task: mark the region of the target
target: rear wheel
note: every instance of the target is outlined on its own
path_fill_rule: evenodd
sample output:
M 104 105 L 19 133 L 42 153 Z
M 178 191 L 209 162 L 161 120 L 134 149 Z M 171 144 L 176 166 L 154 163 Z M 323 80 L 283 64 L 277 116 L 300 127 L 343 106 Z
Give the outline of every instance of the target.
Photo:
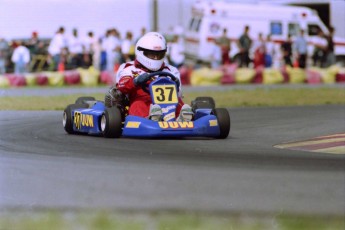
M 101 130 L 104 136 L 104 137 L 111 138 L 117 138 L 121 136 L 122 132 L 122 121 L 121 114 L 120 110 L 116 107 L 110 107 L 112 108 L 107 108 L 101 118 L 100 124 Z
M 220 134 L 218 138 L 223 139 L 227 138 L 230 132 L 231 123 L 230 119 L 230 115 L 227 109 L 223 108 L 217 108 L 213 110 L 214 115 L 217 117 L 218 124 L 220 129 Z
M 196 98 L 191 104 L 193 111 L 196 111 L 198 109 L 215 109 L 215 102 L 213 98 L 211 97 L 196 97 Z
M 65 130 L 68 134 L 74 134 L 75 132 L 73 129 L 73 118 L 72 111 L 79 108 L 87 108 L 87 105 L 85 104 L 71 104 L 66 107 L 63 113 L 63 126 Z
M 76 102 L 75 100 L 75 104 L 87 104 L 86 100 L 87 101 L 93 101 L 97 100 L 93 97 L 89 96 L 86 96 L 82 97 L 77 98 Z

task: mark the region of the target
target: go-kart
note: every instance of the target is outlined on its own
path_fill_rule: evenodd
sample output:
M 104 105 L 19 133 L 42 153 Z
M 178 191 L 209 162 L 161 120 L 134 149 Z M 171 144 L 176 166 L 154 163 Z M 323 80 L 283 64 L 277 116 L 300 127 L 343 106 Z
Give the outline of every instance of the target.
M 176 78 L 173 74 L 166 72 L 155 72 L 149 74 L 150 80 L 142 84 L 142 89 L 151 95 L 152 103 L 159 104 L 162 109 L 163 115 L 161 121 L 154 121 L 147 118 L 129 115 L 125 112 L 116 106 L 110 107 L 106 107 L 104 102 L 96 100 L 92 97 L 79 97 L 74 104 L 68 105 L 63 112 L 63 126 L 66 132 L 70 134 L 81 134 L 100 135 L 108 138 L 131 137 L 154 138 L 165 137 L 202 137 L 227 138 L 230 131 L 230 116 L 228 110 L 223 108 L 215 108 L 215 101 L 210 97 L 198 97 L 192 101 L 191 106 L 194 113 L 192 121 L 176 121 L 175 112 L 178 102 L 178 92 L 179 88 L 176 83 Z M 154 80 L 151 79 L 156 76 Z

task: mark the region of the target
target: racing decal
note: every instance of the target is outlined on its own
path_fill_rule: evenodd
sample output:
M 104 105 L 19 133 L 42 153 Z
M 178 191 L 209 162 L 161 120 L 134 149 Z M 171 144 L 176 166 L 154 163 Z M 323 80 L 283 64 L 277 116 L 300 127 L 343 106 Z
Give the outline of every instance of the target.
M 218 126 L 218 124 L 217 120 L 210 120 L 209 123 L 210 127 Z
M 345 133 L 340 133 L 342 134 L 337 134 L 326 136 L 317 137 L 309 140 L 300 141 L 280 144 L 274 146 L 274 147 L 282 149 L 286 149 L 303 151 L 316 152 L 324 153 L 339 154 L 345 154 Z
M 168 121 L 175 118 L 175 112 L 171 112 L 173 113 L 170 113 L 164 116 L 164 121 Z
M 141 123 L 141 122 L 128 121 L 126 125 L 126 128 L 139 128 L 139 127 Z
M 168 122 L 164 121 L 166 122 L 158 122 L 160 128 L 165 129 L 170 128 L 174 129 L 181 128 L 194 128 L 194 123 L 192 121 L 186 122 L 178 122 L 174 121 L 172 122 Z
M 168 106 L 164 108 L 162 108 L 162 112 L 165 113 L 169 112 L 171 110 L 175 110 L 176 108 L 176 106 L 175 105 L 172 105 Z
M 94 127 L 94 123 L 93 116 L 88 114 L 82 114 L 81 112 L 75 111 L 74 114 L 74 123 L 77 129 L 80 130 L 82 126 L 83 127 Z
M 153 101 L 156 104 L 171 104 L 178 103 L 178 101 L 176 87 L 175 85 L 154 85 L 153 87 L 152 85 Z

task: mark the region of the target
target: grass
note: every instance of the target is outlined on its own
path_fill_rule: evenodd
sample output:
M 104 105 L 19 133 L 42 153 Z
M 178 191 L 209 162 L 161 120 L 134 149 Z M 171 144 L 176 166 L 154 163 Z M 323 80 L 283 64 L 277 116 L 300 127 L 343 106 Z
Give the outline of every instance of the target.
M 184 101 L 189 104 L 196 96 L 210 96 L 214 98 L 218 107 L 254 107 L 291 106 L 323 105 L 328 104 L 345 104 L 345 90 L 341 88 L 300 88 L 294 89 L 290 88 L 272 89 L 264 89 L 245 90 L 217 91 L 193 92 L 189 92 L 185 93 Z M 48 96 L 33 96 L 11 97 L 0 97 L 0 110 L 63 110 L 66 106 L 66 105 L 74 103 L 77 97 L 87 95 L 76 94 L 72 95 Z M 99 100 L 103 100 L 104 94 L 89 94 L 88 96 L 93 96 Z
M 73 229 L 96 230 L 110 230 L 117 229 L 124 230 L 192 230 L 232 230 L 311 230 L 343 230 L 345 226 L 344 218 L 340 217 L 325 218 L 309 217 L 293 217 L 285 216 L 263 217 L 253 217 L 237 215 L 236 216 L 228 215 L 215 215 L 184 213 L 157 213 L 153 214 L 133 213 L 125 213 L 93 212 L 64 213 L 55 212 L 13 213 L 14 212 L 0 215 L 0 230 L 56 230 Z

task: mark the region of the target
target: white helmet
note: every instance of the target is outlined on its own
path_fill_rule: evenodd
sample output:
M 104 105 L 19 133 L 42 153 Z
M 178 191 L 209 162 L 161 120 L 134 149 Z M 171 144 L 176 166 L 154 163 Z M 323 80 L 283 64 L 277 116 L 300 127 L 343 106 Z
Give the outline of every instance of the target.
M 136 45 L 135 49 L 135 53 L 137 61 L 141 63 L 143 66 L 152 71 L 156 71 L 160 69 L 161 68 L 163 64 L 166 51 L 167 50 L 165 38 L 159 33 L 155 32 L 149 32 L 139 39 Z

